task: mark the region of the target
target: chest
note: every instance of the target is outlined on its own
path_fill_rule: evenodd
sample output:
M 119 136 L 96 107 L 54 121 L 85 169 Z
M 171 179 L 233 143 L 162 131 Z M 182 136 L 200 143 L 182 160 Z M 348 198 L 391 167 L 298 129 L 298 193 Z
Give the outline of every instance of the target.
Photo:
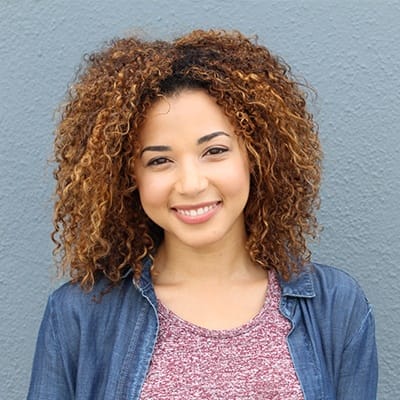
M 260 311 L 251 320 L 240 326 L 232 329 L 218 330 L 204 328 L 182 319 L 162 304 L 158 308 L 160 324 L 159 334 L 145 382 L 141 394 L 141 398 L 164 399 L 172 400 L 185 398 L 198 399 L 277 399 L 298 400 L 303 399 L 302 393 L 287 345 L 286 338 L 291 328 L 290 323 L 278 311 L 279 298 L 277 294 L 278 288 L 272 287 Z

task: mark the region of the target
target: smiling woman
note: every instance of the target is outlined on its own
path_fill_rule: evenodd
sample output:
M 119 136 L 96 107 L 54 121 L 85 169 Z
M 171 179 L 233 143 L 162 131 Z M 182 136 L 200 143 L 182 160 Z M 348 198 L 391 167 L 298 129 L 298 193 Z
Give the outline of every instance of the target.
M 377 365 L 373 312 L 357 282 L 340 270 L 311 262 L 307 241 L 318 233 L 316 217 L 321 170 L 321 151 L 316 125 L 306 107 L 306 89 L 291 77 L 288 66 L 263 46 L 237 32 L 197 30 L 175 40 L 147 42 L 136 37 L 112 41 L 102 52 L 92 54 L 69 94 L 56 134 L 55 148 L 57 181 L 53 236 L 56 259 L 62 272 L 70 274 L 71 280 L 50 296 L 39 334 L 28 399 L 56 399 L 282 399 L 373 400 L 376 395 Z

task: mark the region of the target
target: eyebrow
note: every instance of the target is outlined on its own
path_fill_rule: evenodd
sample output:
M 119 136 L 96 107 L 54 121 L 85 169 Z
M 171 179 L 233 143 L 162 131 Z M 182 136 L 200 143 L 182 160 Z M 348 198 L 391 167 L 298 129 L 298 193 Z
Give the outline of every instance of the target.
M 170 151 L 172 150 L 170 146 L 158 145 L 154 146 L 148 146 L 142 149 L 140 153 L 140 157 L 142 156 L 144 152 L 148 151 L 161 152 L 166 151 Z
M 211 140 L 216 137 L 223 135 L 229 137 L 230 137 L 230 135 L 222 131 L 217 131 L 212 133 L 211 133 L 201 137 L 197 140 L 197 144 L 200 145 Z M 170 151 L 173 149 L 169 146 L 161 145 L 156 145 L 154 146 L 147 146 L 142 149 L 140 153 L 140 157 L 142 156 L 144 152 L 148 151 L 161 152 Z
M 224 135 L 225 136 L 230 137 L 230 135 L 222 131 L 217 131 L 201 137 L 197 140 L 197 144 L 199 145 L 209 141 L 218 136 Z

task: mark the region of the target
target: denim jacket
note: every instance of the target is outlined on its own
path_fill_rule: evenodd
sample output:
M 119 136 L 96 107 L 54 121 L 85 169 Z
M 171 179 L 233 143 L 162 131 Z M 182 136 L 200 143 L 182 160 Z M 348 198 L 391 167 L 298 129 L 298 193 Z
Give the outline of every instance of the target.
M 28 400 L 102 400 L 131 400 L 138 399 L 151 359 L 158 333 L 158 319 L 156 307 L 156 298 L 149 272 L 150 263 L 146 263 L 140 282 L 136 284 L 127 275 L 119 285 L 101 298 L 101 292 L 109 285 L 105 279 L 99 281 L 91 293 L 84 293 L 77 285 L 65 284 L 50 295 L 39 333 L 33 367 Z M 293 325 L 287 339 L 290 353 L 306 400 L 375 400 L 376 394 L 378 368 L 374 329 L 374 319 L 370 307 L 357 283 L 346 273 L 331 267 L 314 264 L 289 282 L 281 281 L 282 295 L 280 309 L 282 313 Z

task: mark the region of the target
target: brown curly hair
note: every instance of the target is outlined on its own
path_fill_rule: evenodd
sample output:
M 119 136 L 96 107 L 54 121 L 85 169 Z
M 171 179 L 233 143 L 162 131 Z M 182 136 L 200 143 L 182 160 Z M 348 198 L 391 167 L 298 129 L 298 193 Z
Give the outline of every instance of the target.
M 248 236 L 247 248 L 253 262 L 267 269 L 274 268 L 285 280 L 301 269 L 310 256 L 306 239 L 316 236 L 318 229 L 315 213 L 318 207 L 321 170 L 321 152 L 317 127 L 306 105 L 308 87 L 299 83 L 292 77 L 289 67 L 265 47 L 238 32 L 196 30 L 173 41 L 148 41 L 135 37 L 113 40 L 100 51 L 87 57 L 83 68 L 69 91 L 55 136 L 56 192 L 53 239 L 56 262 L 63 273 L 68 271 L 73 281 L 90 290 L 99 276 L 105 276 L 113 283 L 119 283 L 127 269 L 132 269 L 136 277 L 140 276 L 144 259 L 153 255 L 162 239 L 162 230 L 148 219 L 141 207 L 133 172 L 133 165 L 138 149 L 138 132 L 148 109 L 160 95 L 172 94 L 185 88 L 200 88 L 215 98 L 235 127 L 247 150 L 251 168 L 250 195 L 244 212 Z

